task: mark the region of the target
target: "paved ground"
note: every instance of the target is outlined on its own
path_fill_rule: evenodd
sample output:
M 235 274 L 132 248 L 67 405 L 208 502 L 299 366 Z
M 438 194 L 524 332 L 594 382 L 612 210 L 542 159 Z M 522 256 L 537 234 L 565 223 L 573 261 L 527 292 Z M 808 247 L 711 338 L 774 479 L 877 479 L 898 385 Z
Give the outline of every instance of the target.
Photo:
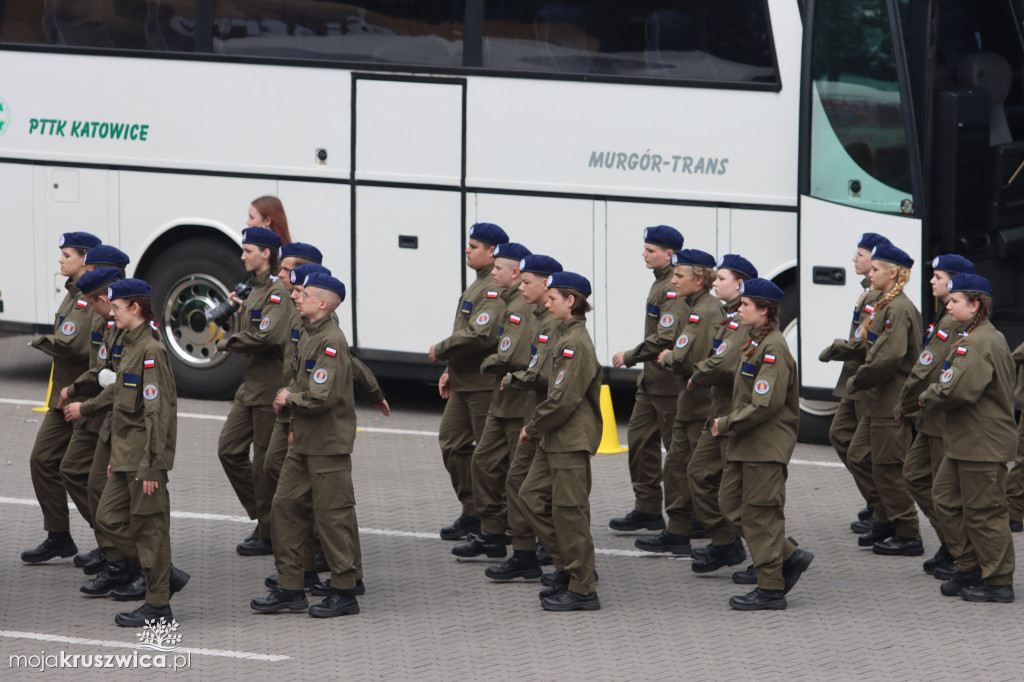
M 458 513 L 435 441 L 441 403 L 420 387 L 385 382 L 396 411 L 386 420 L 370 407 L 359 410 L 360 434 L 353 459 L 368 593 L 360 600 L 362 615 L 322 621 L 303 615 L 256 615 L 247 606 L 251 598 L 264 595 L 263 578 L 274 571 L 270 557 L 238 557 L 233 546 L 253 528 L 230 491 L 214 452 L 227 402 L 180 401 L 179 446 L 171 487 L 174 563 L 193 574 L 191 583 L 171 602 L 182 639 L 179 655 L 191 653 L 190 668 L 173 673 L 183 679 L 539 679 L 1018 679 L 1024 666 L 1022 605 L 978 605 L 940 596 L 937 581 L 922 572 L 918 558 L 886 558 L 858 548 L 846 525 L 859 505 L 852 482 L 828 448 L 799 445 L 789 474 L 788 531 L 817 556 L 782 612 L 741 613 L 728 608 L 727 599 L 746 590 L 732 584 L 727 570 L 701 577 L 690 572 L 689 561 L 633 553 L 633 537 L 608 531 L 606 520 L 627 510 L 632 502 L 624 454 L 594 458 L 593 533 L 599 554 L 601 612 L 560 614 L 542 612 L 537 599 L 538 583 L 496 584 L 483 578 L 484 562 L 457 562 L 435 532 Z M 21 564 L 18 554 L 43 539 L 26 463 L 40 417 L 30 406 L 44 396 L 48 363 L 20 337 L 0 339 L 0 515 L 0 679 L 67 679 L 84 674 L 116 679 L 137 679 L 140 670 L 18 672 L 9 668 L 11 655 L 131 654 L 136 634 L 111 622 L 121 604 L 79 594 L 83 576 L 67 559 L 36 566 Z M 72 531 L 82 550 L 93 546 L 85 523 L 72 511 Z M 929 528 L 924 537 L 929 554 L 938 546 Z M 618 414 L 623 440 L 627 414 Z

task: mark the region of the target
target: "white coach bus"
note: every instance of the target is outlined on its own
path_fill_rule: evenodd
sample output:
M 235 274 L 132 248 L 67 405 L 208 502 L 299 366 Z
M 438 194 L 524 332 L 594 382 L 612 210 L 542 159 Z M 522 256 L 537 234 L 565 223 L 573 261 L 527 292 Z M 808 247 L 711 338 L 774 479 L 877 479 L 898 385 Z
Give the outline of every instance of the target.
M 640 262 L 640 231 L 645 225 L 670 224 L 684 232 L 687 246 L 716 253 L 741 251 L 787 292 L 785 320 L 792 346 L 800 351 L 806 429 L 825 428 L 837 368 L 817 363 L 818 350 L 846 330 L 857 282 L 848 263 L 857 233 L 883 231 L 919 261 L 939 248 L 965 252 L 984 241 L 953 228 L 938 241 L 928 219 L 922 156 L 931 147 L 918 141 L 905 32 L 935 19 L 938 0 L 639 0 L 635 2 L 226 0 L 148 2 L 8 0 L 0 6 L 0 217 L 10 261 L 3 270 L 1 327 L 21 331 L 48 323 L 62 294 L 54 258 L 57 234 L 75 228 L 92 232 L 130 254 L 133 274 L 154 284 L 182 393 L 211 397 L 229 394 L 240 374 L 236 362 L 214 355 L 203 312 L 242 279 L 238 244 L 249 201 L 266 193 L 282 198 L 294 239 L 315 243 L 351 292 L 341 324 L 367 362 L 405 376 L 431 376 L 425 349 L 450 331 L 452 308 L 469 275 L 460 265 L 468 224 L 494 221 L 535 252 L 552 254 L 596 284 L 591 330 L 602 358 L 636 343 L 650 276 Z M 1020 54 L 1003 54 L 1015 68 L 1012 96 L 1020 103 Z M 993 13 L 1012 17 L 1017 0 L 992 3 Z M 920 267 L 912 294 L 921 301 Z

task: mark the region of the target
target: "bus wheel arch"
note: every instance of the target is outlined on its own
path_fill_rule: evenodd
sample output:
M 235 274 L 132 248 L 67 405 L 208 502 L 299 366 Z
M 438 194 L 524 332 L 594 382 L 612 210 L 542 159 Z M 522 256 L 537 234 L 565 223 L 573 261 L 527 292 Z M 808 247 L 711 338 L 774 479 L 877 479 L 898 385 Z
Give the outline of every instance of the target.
M 240 319 L 237 314 L 231 318 L 226 328 L 218 328 L 206 322 L 203 312 L 210 306 L 222 301 L 246 275 L 239 258 L 241 250 L 238 244 L 215 229 L 197 226 L 178 226 L 161 235 L 145 252 L 136 269 L 136 276 L 147 280 L 152 287 L 154 307 L 171 361 L 179 394 L 187 397 L 211 399 L 231 398 L 242 380 L 242 364 L 240 356 L 216 353 L 215 344 L 217 339 L 238 330 Z

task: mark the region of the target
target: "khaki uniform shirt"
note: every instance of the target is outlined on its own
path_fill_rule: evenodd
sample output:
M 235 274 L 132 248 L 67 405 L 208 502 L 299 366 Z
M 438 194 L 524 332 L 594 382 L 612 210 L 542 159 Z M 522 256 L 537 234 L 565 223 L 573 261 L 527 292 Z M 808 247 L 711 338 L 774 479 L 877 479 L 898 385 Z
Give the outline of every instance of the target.
M 523 419 L 529 394 L 519 391 L 500 391 L 503 377 L 508 373 L 525 370 L 528 366 L 533 354 L 531 350 L 534 331 L 534 305 L 527 303 L 517 287 L 506 291 L 502 295 L 506 303 L 506 307 L 499 330 L 499 339 L 496 351 L 483 360 L 480 367 L 480 371 L 496 376 L 489 412 L 493 417 Z
M 860 401 L 861 416 L 893 419 L 893 408 L 899 404 L 900 392 L 921 352 L 922 325 L 920 313 L 906 295 L 902 291 L 883 308 L 874 312 L 864 340 L 867 350 L 864 362 L 847 383 L 847 389 Z
M 962 333 L 970 323 L 956 323 L 944 310 L 942 316 L 929 329 L 924 342 L 924 347 L 908 378 L 901 389 L 900 402 L 894 410 L 894 415 L 897 419 L 910 416 L 915 417 L 915 427 L 918 432 L 931 437 L 941 438 L 943 430 L 944 412 L 919 407 L 920 393 L 938 381 L 942 372 L 943 361 L 959 342 Z
M 574 317 L 559 324 L 560 339 L 554 354 L 550 380 L 546 399 L 538 405 L 531 420 L 525 428 L 529 437 L 540 437 L 540 445 L 546 452 L 580 452 L 595 453 L 600 443 L 603 422 L 600 409 L 601 367 L 583 317 Z
M 295 309 L 282 283 L 268 271 L 252 277 L 252 291 L 242 307 L 242 325 L 241 330 L 217 343 L 217 350 L 244 354 L 244 379 L 234 398 L 237 403 L 247 406 L 267 406 L 272 404 L 277 392 L 281 387 L 285 347 L 290 344 L 291 333 L 289 307 Z
M 154 338 L 149 323 L 144 323 L 123 334 L 124 351 L 117 374 L 113 403 L 110 466 L 112 471 L 136 472 L 139 480 L 159 480 L 157 473 L 172 470 L 175 455 L 177 410 L 176 387 L 169 359 L 162 341 Z
M 939 381 L 920 394 L 920 401 L 926 408 L 944 411 L 946 415 L 942 436 L 945 456 L 955 460 L 982 462 L 1011 462 L 1015 457 L 1017 445 L 1016 425 L 1013 416 L 1012 393 L 1014 382 L 1014 363 L 1004 336 L 986 319 L 966 336 L 961 338 L 945 360 Z
M 718 429 L 720 434 L 729 436 L 727 456 L 728 461 L 749 461 L 789 463 L 796 441 L 799 416 L 799 383 L 796 363 L 781 332 L 774 328 L 756 347 L 751 357 L 742 357 L 734 382 L 732 412 L 718 419 Z M 751 329 L 750 334 L 751 340 L 759 334 L 758 329 Z
M 683 298 L 678 296 L 671 282 L 674 267 L 670 265 L 655 271 L 655 280 L 650 290 L 645 309 L 644 341 L 624 354 L 624 362 L 628 368 L 643 361 L 644 367 L 637 386 L 643 385 L 651 395 L 676 395 L 678 391 L 678 383 L 671 373 L 657 361 L 661 351 L 672 348 L 676 338 L 674 333 L 676 321 L 684 314 L 686 306 Z
M 90 368 L 77 378 L 67 391 L 69 402 L 81 401 L 80 409 L 85 421 L 86 428 L 93 433 L 98 433 L 113 403 L 114 385 L 110 384 L 105 388 L 99 384 L 99 373 L 105 368 L 113 369 L 111 358 L 111 349 L 119 331 L 112 320 L 104 320 L 99 315 L 94 315 L 94 326 L 90 334 Z
M 349 346 L 342 331 L 329 315 L 306 324 L 299 345 L 299 366 L 285 402 L 292 412 L 291 426 L 293 435 L 292 449 L 297 453 L 305 455 L 339 455 L 352 453 L 356 429 L 352 365 Z
M 863 297 L 854 308 L 852 322 L 848 339 L 836 339 L 834 343 L 820 354 L 819 359 L 824 362 L 832 360 L 840 360 L 844 361 L 843 367 L 833 395 L 841 399 L 845 398 L 858 400 L 859 396 L 851 394 L 847 387 L 847 383 L 864 361 L 867 347 L 860 337 L 860 326 L 866 317 L 874 312 L 873 304 L 880 297 L 881 292 L 869 289 L 870 283 L 869 279 L 865 277 L 860 284 L 865 288 Z
M 451 335 L 435 345 L 435 355 L 440 360 L 447 360 L 450 386 L 453 391 L 489 391 L 494 388 L 493 379 L 480 374 L 480 365 L 498 344 L 498 330 L 505 303 L 501 296 L 502 290 L 496 287 L 491 276 L 493 264 L 477 271 L 477 278 L 467 289 L 460 298 Z
M 288 388 L 294 378 L 298 362 L 298 348 L 303 326 L 303 319 L 291 300 L 289 299 L 284 312 L 285 323 L 288 328 L 288 340 L 285 346 L 282 367 L 281 387 Z M 282 407 L 278 412 L 276 422 L 286 424 L 291 421 L 291 411 L 286 407 Z M 336 317 L 333 311 L 332 316 Z
M 502 383 L 504 390 L 518 390 L 528 392 L 524 415 L 526 423 L 531 420 L 539 401 L 546 397 L 553 359 L 553 353 L 559 341 L 558 323 L 543 304 L 538 304 L 532 314 L 536 331 L 531 348 L 531 358 L 527 368 L 510 374 L 503 378 Z
M 711 387 L 711 417 L 730 413 L 732 406 L 732 395 L 736 369 L 739 364 L 743 346 L 749 338 L 749 326 L 740 324 L 736 317 L 740 299 L 738 297 L 725 305 L 724 309 L 728 311 L 723 321 L 715 324 L 715 337 L 712 343 L 713 349 L 711 356 L 695 364 L 690 380 L 696 385 Z
M 68 278 L 64 285 L 67 292 L 55 316 L 53 333 L 41 336 L 31 342 L 32 346 L 53 357 L 52 388 L 47 405 L 51 409 L 56 409 L 60 396 L 61 389 L 72 384 L 79 376 L 89 368 L 89 358 L 91 346 L 91 330 L 95 316 L 91 306 L 82 295 L 72 279 Z
M 676 410 L 676 420 L 685 422 L 694 421 L 705 421 L 711 414 L 711 390 L 704 386 L 697 386 L 693 391 L 687 391 L 686 386 L 697 362 L 705 360 L 712 351 L 717 324 L 724 317 L 721 302 L 707 291 L 703 289 L 685 298 L 687 312 L 677 319 L 674 332 L 676 337 L 673 349 L 662 361 L 663 366 L 672 372 L 677 379 L 679 395 Z

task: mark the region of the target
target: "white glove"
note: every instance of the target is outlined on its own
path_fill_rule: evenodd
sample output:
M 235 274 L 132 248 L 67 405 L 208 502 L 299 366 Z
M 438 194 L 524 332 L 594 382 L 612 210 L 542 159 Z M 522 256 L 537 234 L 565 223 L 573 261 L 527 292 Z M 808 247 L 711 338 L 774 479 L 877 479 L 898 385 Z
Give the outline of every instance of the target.
M 101 387 L 104 388 L 114 383 L 116 379 L 116 373 L 110 369 L 104 368 L 98 373 L 98 382 Z

